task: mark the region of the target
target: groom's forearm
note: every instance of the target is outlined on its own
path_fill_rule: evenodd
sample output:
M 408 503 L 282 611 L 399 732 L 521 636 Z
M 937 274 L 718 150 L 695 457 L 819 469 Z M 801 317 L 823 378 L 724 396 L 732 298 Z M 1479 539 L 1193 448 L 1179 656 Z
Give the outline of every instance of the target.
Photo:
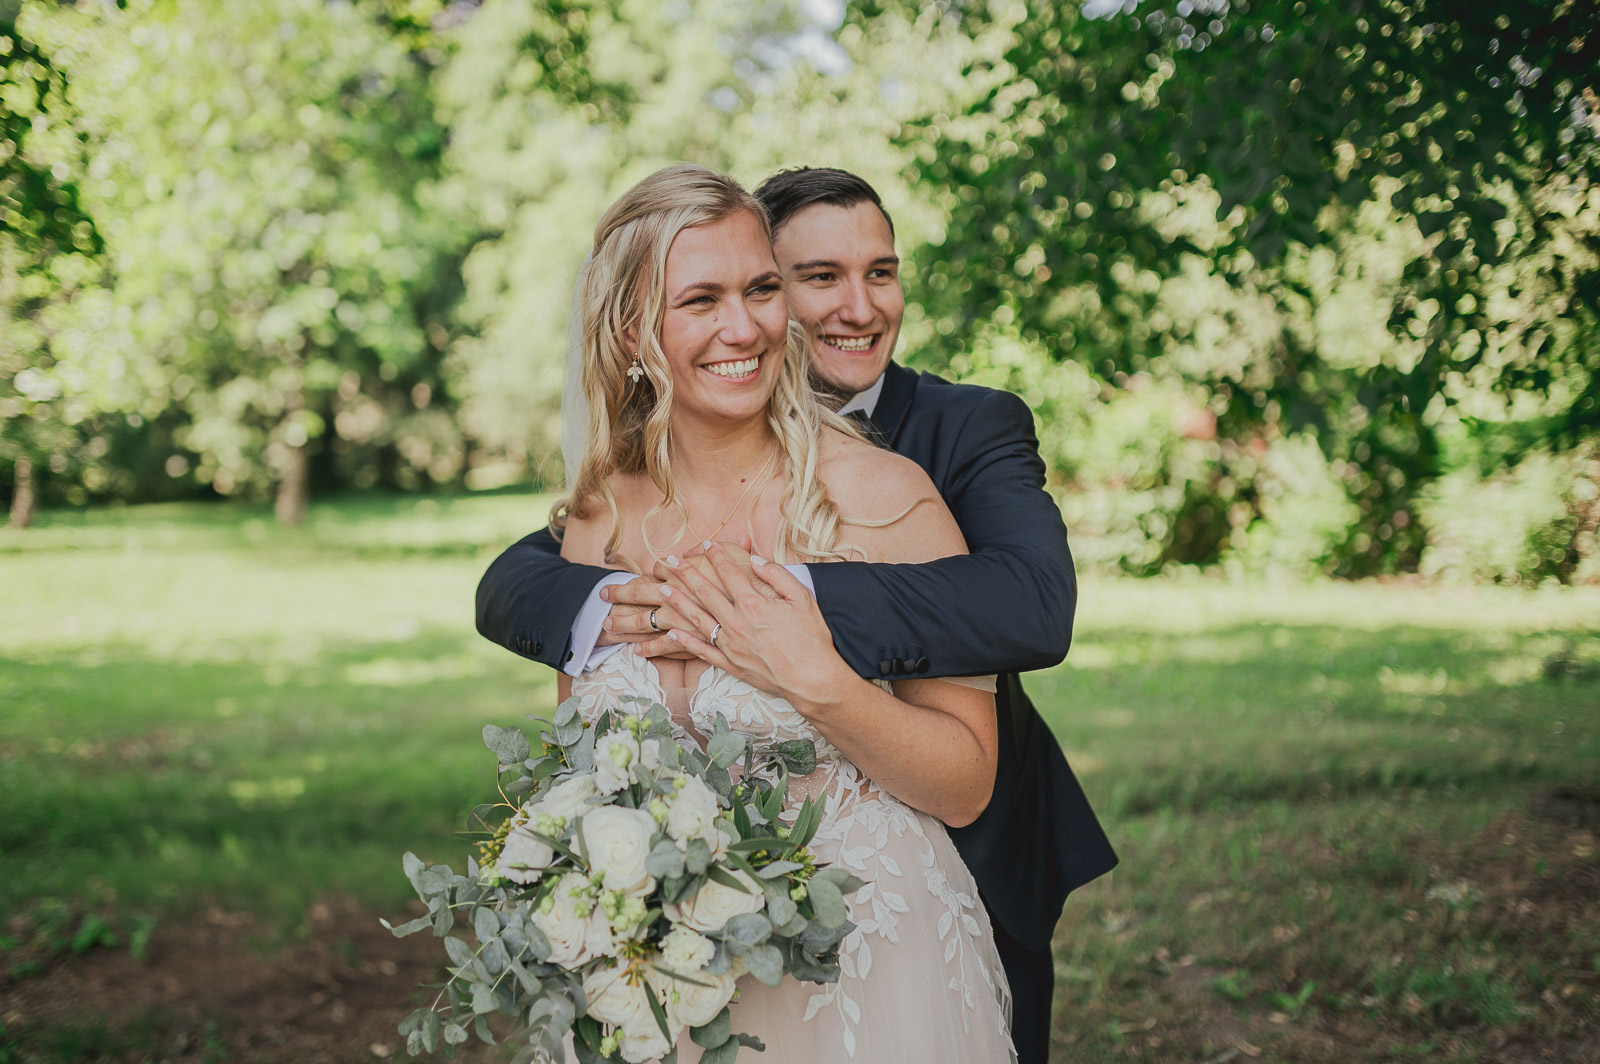
M 1070 566 L 1062 567 L 1045 557 L 987 552 L 914 565 L 843 562 L 809 566 L 817 587 L 817 600 L 840 654 L 859 675 L 870 677 L 971 675 L 1035 671 L 1060 664 L 1070 644 L 1076 589 Z
M 613 574 L 608 569 L 569 562 L 560 556 L 560 545 L 546 528 L 513 544 L 491 563 L 480 582 L 476 597 L 476 620 L 478 631 L 488 640 L 519 654 L 560 670 L 566 662 L 574 621 L 599 581 Z
M 972 409 L 950 445 L 950 453 L 961 458 L 929 470 L 963 533 L 971 554 L 919 565 L 828 564 L 811 566 L 818 601 L 842 656 L 862 675 L 966 675 L 1032 671 L 1058 665 L 1070 647 L 1077 588 L 1064 522 L 1055 500 L 1044 490 L 1044 469 L 1028 407 L 1010 393 L 993 392 Z

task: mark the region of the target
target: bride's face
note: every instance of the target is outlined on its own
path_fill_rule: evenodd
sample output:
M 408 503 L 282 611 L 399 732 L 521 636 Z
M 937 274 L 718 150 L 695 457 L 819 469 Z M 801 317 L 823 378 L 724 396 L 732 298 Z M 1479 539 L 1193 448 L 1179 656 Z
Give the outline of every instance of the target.
M 665 266 L 666 307 L 660 340 L 673 378 L 675 412 L 716 420 L 745 420 L 763 413 L 776 386 L 785 351 L 788 310 L 770 243 L 755 215 L 742 211 L 715 222 L 680 231 L 669 250 Z

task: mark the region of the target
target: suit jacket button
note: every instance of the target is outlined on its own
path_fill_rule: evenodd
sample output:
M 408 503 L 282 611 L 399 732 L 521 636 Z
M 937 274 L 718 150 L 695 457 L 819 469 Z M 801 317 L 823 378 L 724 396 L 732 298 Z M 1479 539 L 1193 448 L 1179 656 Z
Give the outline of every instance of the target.
M 893 672 L 898 675 L 903 674 L 907 672 L 905 659 L 896 657 L 893 661 Z
M 531 655 L 536 656 L 542 652 L 542 644 L 538 641 L 536 639 L 532 645 Z
M 930 660 L 925 656 L 918 658 L 914 666 L 914 671 L 918 673 L 925 673 L 929 671 L 930 667 Z
M 881 675 L 891 675 L 893 672 L 893 665 L 889 659 L 884 659 L 879 661 L 879 671 Z

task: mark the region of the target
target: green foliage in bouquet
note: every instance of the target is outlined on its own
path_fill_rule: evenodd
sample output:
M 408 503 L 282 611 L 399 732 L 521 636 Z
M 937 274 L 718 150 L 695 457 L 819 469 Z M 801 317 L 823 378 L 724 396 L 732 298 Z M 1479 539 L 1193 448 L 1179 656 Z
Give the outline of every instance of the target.
M 840 869 L 820 867 L 808 847 L 822 819 L 823 807 L 807 798 L 787 826 L 782 818 L 790 773 L 806 774 L 815 768 L 814 745 L 800 740 L 760 749 L 719 716 L 704 753 L 676 743 L 665 706 L 631 695 L 620 700 L 639 711 L 604 710 L 592 726 L 580 720 L 576 698 L 561 704 L 537 754 L 521 729 L 485 726 L 484 742 L 496 755 L 503 803 L 479 805 L 471 819 L 486 835 L 463 875 L 405 854 L 405 872 L 429 913 L 392 930 L 399 937 L 429 928 L 445 942 L 448 976 L 432 1005 L 413 1011 L 400 1026 L 410 1053 L 452 1051 L 473 1032 L 493 1042 L 487 1016 L 498 1012 L 526 1026 L 519 1064 L 547 1055 L 559 1059 L 570 1031 L 580 1061 L 675 1061 L 677 1036 L 686 1029 L 708 1063 L 733 1061 L 741 1047 L 764 1049 L 759 1037 L 732 1031 L 729 1003 L 745 973 L 774 988 L 786 976 L 821 983 L 839 979 L 838 944 L 852 929 L 845 898 L 863 883 Z M 471 926 L 477 946 L 453 934 L 459 917 Z

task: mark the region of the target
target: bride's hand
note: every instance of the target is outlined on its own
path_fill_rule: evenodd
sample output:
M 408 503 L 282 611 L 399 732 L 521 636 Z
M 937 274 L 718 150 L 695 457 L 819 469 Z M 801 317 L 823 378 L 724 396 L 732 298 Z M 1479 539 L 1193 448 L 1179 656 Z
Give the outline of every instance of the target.
M 716 543 L 702 557 L 687 561 L 669 579 L 667 601 L 674 602 L 690 622 L 688 628 L 674 628 L 667 637 L 701 659 L 766 692 L 784 697 L 798 706 L 824 700 L 828 693 L 856 678 L 834 648 L 831 635 L 811 593 L 782 566 L 751 555 L 735 545 Z M 687 591 L 692 603 L 681 597 Z M 709 639 L 715 630 L 715 646 Z

